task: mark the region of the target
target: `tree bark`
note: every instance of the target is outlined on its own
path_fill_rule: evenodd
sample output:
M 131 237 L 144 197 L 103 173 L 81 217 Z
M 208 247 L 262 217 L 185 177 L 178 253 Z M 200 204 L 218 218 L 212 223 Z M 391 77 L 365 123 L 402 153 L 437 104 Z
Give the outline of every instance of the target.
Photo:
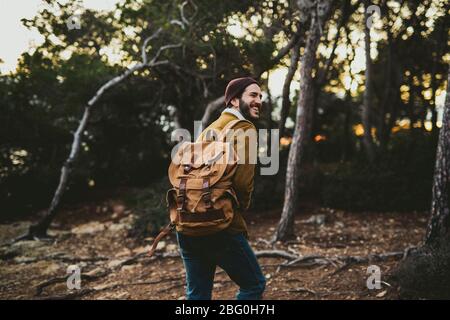
M 437 120 L 436 99 L 436 94 L 437 86 L 436 75 L 437 63 L 434 57 L 433 58 L 433 63 L 431 75 L 431 85 L 432 95 L 430 103 L 430 107 L 432 115 L 431 119 L 432 127 L 432 133 L 433 135 L 437 135 L 438 131 L 437 124 Z M 434 51 L 438 51 L 435 48 L 438 46 L 434 46 Z
M 392 51 L 391 36 L 389 28 L 387 31 L 388 36 L 387 43 L 387 60 L 385 72 L 385 84 L 383 100 L 380 107 L 380 118 L 379 116 L 377 135 L 380 142 L 380 149 L 385 150 L 387 146 L 387 128 L 386 116 L 388 112 L 388 105 L 392 105 L 391 89 L 393 85 L 392 82 Z M 392 111 L 390 114 L 392 118 Z
M 292 52 L 289 69 L 284 82 L 282 94 L 282 106 L 280 114 L 279 131 L 279 137 L 283 137 L 285 128 L 285 124 L 289 111 L 291 105 L 290 96 L 290 86 L 296 71 L 297 71 L 300 51 L 300 43 L 297 43 L 292 50 Z
M 402 71 L 400 67 L 395 45 L 389 39 L 388 41 L 389 45 L 390 63 L 390 83 L 389 100 L 386 100 L 387 108 L 389 111 L 389 119 L 386 120 L 380 141 L 380 149 L 382 153 L 386 150 L 391 138 L 392 134 L 392 130 L 397 120 L 399 112 L 399 107 L 402 103 L 400 92 L 400 88 L 403 78 Z M 388 40 L 392 35 L 388 29 Z
M 446 98 L 443 115 L 442 126 L 440 130 L 436 156 L 436 161 L 432 193 L 431 214 L 425 238 L 425 244 L 429 246 L 438 246 L 445 241 L 450 240 L 450 151 L 450 69 L 447 80 L 447 87 Z
M 370 163 L 374 163 L 375 159 L 375 154 L 374 145 L 371 132 L 371 124 L 372 102 L 372 87 L 371 68 L 370 45 L 371 41 L 370 36 L 370 29 L 367 24 L 369 16 L 367 9 L 370 4 L 367 0 L 365 2 L 365 17 L 364 21 L 365 41 L 365 55 L 366 59 L 365 80 L 365 90 L 363 100 L 362 120 L 364 129 L 363 142 L 364 147 L 368 158 Z
M 297 106 L 296 121 L 293 138 L 289 153 L 288 159 L 284 202 L 282 214 L 276 231 L 273 237 L 272 241 L 285 241 L 294 235 L 294 214 L 297 206 L 298 194 L 298 183 L 299 171 L 306 141 L 307 121 L 314 93 L 314 86 L 312 76 L 312 69 L 315 64 L 317 47 L 320 41 L 321 31 L 322 27 L 320 17 L 312 13 L 311 22 L 303 56 L 301 60 L 300 75 L 300 85 L 299 98 Z M 323 17 L 327 17 L 331 6 L 330 2 L 323 2 L 320 4 L 325 5 Z

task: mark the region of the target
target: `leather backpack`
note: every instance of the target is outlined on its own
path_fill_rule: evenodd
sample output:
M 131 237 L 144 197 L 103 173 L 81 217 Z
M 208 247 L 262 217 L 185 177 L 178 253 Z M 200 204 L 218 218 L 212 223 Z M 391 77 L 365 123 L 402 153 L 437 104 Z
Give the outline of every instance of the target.
M 245 120 L 233 120 L 228 123 L 220 133 L 210 131 L 205 133 L 205 137 L 202 141 L 182 143 L 172 158 L 168 171 L 169 180 L 172 186 L 166 195 L 166 201 L 169 213 L 170 222 L 155 239 L 149 254 L 151 256 L 156 249 L 157 243 L 174 228 L 179 232 L 191 236 L 200 236 L 212 234 L 227 228 L 233 220 L 235 209 L 240 206 L 235 192 L 232 186 L 232 179 L 237 168 L 238 157 L 234 148 L 234 140 L 227 142 L 230 130 L 238 123 Z M 210 133 L 214 133 L 216 139 L 209 139 Z

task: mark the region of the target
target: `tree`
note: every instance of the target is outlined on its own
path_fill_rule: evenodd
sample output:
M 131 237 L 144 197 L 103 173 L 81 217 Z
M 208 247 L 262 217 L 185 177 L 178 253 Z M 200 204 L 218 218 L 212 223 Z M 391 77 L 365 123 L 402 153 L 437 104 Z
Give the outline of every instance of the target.
M 300 41 L 297 44 L 292 50 L 289 68 L 283 85 L 282 96 L 282 105 L 280 114 L 279 129 L 279 136 L 283 138 L 285 127 L 285 123 L 291 106 L 290 95 L 290 86 L 295 74 L 297 70 L 300 52 Z
M 365 68 L 365 88 L 363 102 L 362 115 L 362 119 L 364 130 L 363 142 L 366 153 L 370 162 L 374 164 L 375 158 L 375 146 L 372 137 L 372 127 L 371 123 L 372 111 L 373 108 L 372 103 L 372 92 L 373 88 L 372 79 L 372 62 L 370 54 L 370 46 L 371 42 L 370 33 L 370 27 L 368 21 L 369 17 L 369 13 L 368 8 L 371 3 L 367 0 L 365 2 L 365 17 L 364 22 L 365 44 L 366 70 Z
M 308 134 L 307 130 L 308 125 L 307 121 L 311 111 L 311 105 L 314 94 L 313 90 L 314 86 L 312 75 L 312 70 L 316 60 L 316 53 L 322 31 L 323 22 L 327 20 L 331 9 L 331 1 L 322 1 L 318 1 L 308 2 L 298 1 L 299 6 L 302 14 L 307 14 L 310 18 L 310 25 L 306 42 L 304 54 L 301 59 L 299 96 L 296 114 L 296 122 L 292 141 L 289 152 L 287 167 L 285 193 L 282 215 L 276 231 L 273 238 L 274 241 L 287 239 L 293 235 L 293 225 L 294 213 L 297 205 L 298 191 L 298 180 L 301 163 Z
M 450 69 L 447 78 L 447 87 L 445 104 L 443 114 L 442 126 L 440 130 L 436 156 L 436 161 L 433 186 L 432 191 L 431 216 L 429 222 L 425 238 L 425 244 L 429 246 L 439 246 L 440 243 L 450 240 Z

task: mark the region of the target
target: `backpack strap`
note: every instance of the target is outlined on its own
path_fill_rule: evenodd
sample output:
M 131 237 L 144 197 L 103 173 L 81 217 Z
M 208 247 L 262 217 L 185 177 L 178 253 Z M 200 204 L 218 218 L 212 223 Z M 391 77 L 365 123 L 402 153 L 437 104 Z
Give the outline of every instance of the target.
M 186 191 L 187 178 L 181 178 L 179 186 L 179 193 L 177 197 L 177 209 L 178 213 L 183 212 L 185 209 Z
M 202 196 L 204 201 L 206 205 L 207 210 L 208 210 L 212 209 L 211 196 L 210 182 L 209 177 L 205 177 L 203 180 L 202 189 Z
M 155 239 L 149 252 L 148 255 L 149 256 L 151 257 L 154 253 L 156 249 L 157 245 L 160 241 L 163 238 L 175 228 L 175 222 L 171 222 L 161 231 Z
M 226 124 L 220 133 L 219 140 L 220 141 L 224 142 L 227 136 L 227 132 L 240 122 L 246 122 L 252 125 L 253 125 L 250 121 L 246 120 L 237 119 L 231 121 Z
M 182 178 L 180 182 L 179 189 L 179 194 L 177 197 L 177 213 L 175 221 L 170 222 L 157 236 L 153 242 L 152 246 L 148 254 L 151 257 L 154 253 L 156 249 L 158 243 L 166 236 L 175 228 L 176 224 L 180 218 L 180 214 L 184 212 L 185 208 L 186 194 L 186 188 L 187 180 L 186 178 Z

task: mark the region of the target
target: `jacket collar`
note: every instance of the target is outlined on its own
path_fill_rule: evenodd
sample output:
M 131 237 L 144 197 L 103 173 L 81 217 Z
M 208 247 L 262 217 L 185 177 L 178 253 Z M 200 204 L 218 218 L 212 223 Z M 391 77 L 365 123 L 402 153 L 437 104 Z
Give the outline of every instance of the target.
M 243 116 L 239 110 L 238 110 L 230 107 L 226 107 L 228 108 L 224 108 L 226 109 L 222 111 L 222 115 L 224 113 L 228 113 L 232 114 L 238 118 L 240 120 L 246 120 Z

